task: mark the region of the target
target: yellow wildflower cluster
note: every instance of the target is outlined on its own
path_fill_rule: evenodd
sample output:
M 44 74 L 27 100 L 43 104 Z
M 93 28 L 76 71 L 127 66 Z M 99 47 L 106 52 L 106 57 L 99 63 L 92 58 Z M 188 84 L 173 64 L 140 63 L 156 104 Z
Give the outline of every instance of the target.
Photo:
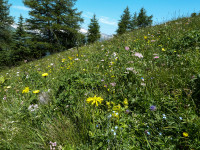
M 98 97 L 96 97 L 96 95 L 93 97 L 91 97 L 87 98 L 86 102 L 89 103 L 91 103 L 93 106 L 95 104 L 97 106 L 102 103 L 103 99 L 104 98 Z
M 28 93 L 29 91 L 29 87 L 27 87 L 22 91 L 22 95 L 24 93 Z

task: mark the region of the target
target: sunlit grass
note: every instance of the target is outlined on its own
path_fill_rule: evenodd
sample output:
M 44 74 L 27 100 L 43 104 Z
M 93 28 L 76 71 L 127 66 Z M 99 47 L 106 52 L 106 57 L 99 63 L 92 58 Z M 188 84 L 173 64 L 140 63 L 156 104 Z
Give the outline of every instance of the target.
M 48 149 L 52 148 L 61 149 L 199 149 L 200 142 L 199 101 L 200 78 L 199 74 L 200 66 L 200 36 L 200 32 L 199 28 L 200 18 L 198 17 L 180 19 L 160 25 L 137 30 L 112 39 L 104 42 L 98 42 L 92 45 L 80 47 L 78 52 L 76 48 L 35 61 L 22 64 L 21 66 L 0 72 L 0 141 L 0 149 Z

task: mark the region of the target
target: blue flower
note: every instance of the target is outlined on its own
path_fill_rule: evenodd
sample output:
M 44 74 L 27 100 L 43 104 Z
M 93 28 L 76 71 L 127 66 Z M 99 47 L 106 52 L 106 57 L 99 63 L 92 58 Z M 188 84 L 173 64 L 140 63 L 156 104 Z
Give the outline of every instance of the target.
M 152 105 L 151 107 L 150 105 L 150 110 L 152 111 L 156 111 L 156 106 Z

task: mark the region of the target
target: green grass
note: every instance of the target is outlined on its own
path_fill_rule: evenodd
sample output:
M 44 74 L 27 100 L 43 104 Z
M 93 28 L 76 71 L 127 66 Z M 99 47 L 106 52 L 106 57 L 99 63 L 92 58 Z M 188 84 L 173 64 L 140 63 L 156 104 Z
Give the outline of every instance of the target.
M 77 50 L 73 49 L 46 57 L 40 60 L 35 61 L 7 70 L 0 71 L 0 149 L 9 149 L 13 150 L 30 149 L 50 149 L 50 142 L 56 142 L 55 149 L 82 149 L 150 149 L 154 150 L 159 149 L 165 150 L 178 149 L 200 149 L 200 129 L 199 112 L 200 104 L 199 100 L 200 94 L 200 33 L 199 27 L 200 21 L 200 16 L 190 18 L 183 18 L 169 22 L 164 24 L 137 30 L 101 43 L 97 43 L 79 48 L 79 57 Z M 95 100 L 94 95 L 103 98 L 103 101 L 96 106 L 86 102 L 87 99 Z M 22 93 L 26 87 L 29 87 L 29 91 Z M 48 76 L 43 78 L 42 73 L 48 73 Z M 37 94 L 32 92 L 36 90 L 40 90 Z

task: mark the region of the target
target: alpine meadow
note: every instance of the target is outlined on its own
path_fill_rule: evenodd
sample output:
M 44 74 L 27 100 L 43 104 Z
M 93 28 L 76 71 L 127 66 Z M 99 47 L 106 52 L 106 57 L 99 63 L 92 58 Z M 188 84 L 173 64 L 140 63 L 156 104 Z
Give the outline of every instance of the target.
M 187 17 L 182 17 L 157 25 L 152 24 L 153 15 L 148 16 L 144 7 L 131 15 L 129 7 L 125 9 L 118 23 L 118 29 L 113 37 L 104 41 L 100 41 L 100 25 L 95 13 L 91 19 L 88 35 L 80 32 L 81 24 L 84 20 L 81 16 L 82 12 L 74 7 L 76 0 L 24 0 L 24 5 L 30 8 L 30 18 L 26 19 L 20 16 L 17 29 L 13 32 L 10 27 L 14 21 L 13 17 L 8 13 L 10 5 L 7 0 L 0 0 L 0 130 L 0 150 L 7 150 L 135 150 L 200 150 L 200 144 L 200 25 L 200 14 L 194 13 Z M 51 55 L 45 56 L 47 51 Z

